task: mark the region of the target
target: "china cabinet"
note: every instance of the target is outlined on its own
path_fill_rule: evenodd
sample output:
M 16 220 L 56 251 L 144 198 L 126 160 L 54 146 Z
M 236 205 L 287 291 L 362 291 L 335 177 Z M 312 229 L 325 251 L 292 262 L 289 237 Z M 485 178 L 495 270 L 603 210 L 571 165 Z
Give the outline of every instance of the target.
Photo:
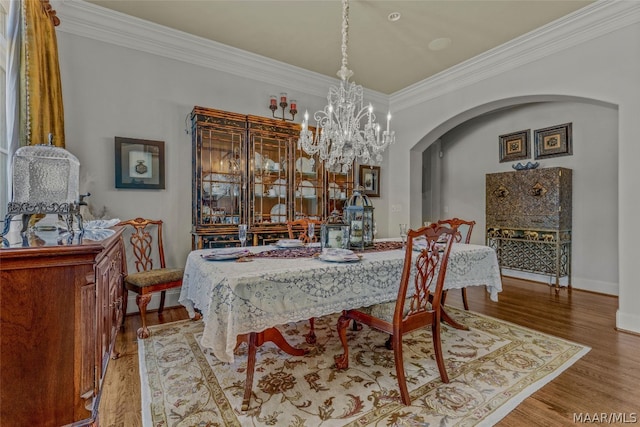
M 554 279 L 556 291 L 560 289 L 560 279 L 565 277 L 570 288 L 571 270 L 572 188 L 572 169 L 554 167 L 548 168 L 486 174 L 486 234 L 487 244 L 497 250 L 500 266 L 504 268 L 546 275 Z
M 322 164 L 297 147 L 300 125 L 282 120 L 246 115 L 195 106 L 191 114 L 193 174 L 192 192 L 192 248 L 233 246 L 238 244 L 238 224 L 248 224 L 248 244 L 267 244 L 288 236 L 287 221 L 305 217 L 322 220 L 335 210 L 341 211 L 347 198 L 354 188 L 353 167 L 349 173 L 339 173 L 325 170 Z

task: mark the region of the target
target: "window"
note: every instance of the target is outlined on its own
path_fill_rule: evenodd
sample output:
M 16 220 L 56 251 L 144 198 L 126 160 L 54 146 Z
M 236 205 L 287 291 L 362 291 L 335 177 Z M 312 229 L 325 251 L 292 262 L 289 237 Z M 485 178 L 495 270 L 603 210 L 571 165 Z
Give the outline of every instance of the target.
M 7 135 L 6 108 L 6 101 L 7 96 L 6 89 L 6 71 L 8 50 L 7 45 L 7 24 L 9 5 L 9 0 L 0 0 L 0 101 L 0 123 L 2 123 L 0 135 L 0 220 L 4 219 L 6 214 L 9 195 L 9 190 L 8 185 L 9 181 L 8 176 L 9 149 Z

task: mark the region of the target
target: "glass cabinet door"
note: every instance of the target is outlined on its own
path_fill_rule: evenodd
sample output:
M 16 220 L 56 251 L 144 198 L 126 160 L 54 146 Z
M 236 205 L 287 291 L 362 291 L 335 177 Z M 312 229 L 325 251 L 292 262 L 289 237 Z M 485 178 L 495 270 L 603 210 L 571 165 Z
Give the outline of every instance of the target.
M 342 215 L 347 200 L 353 192 L 355 183 L 354 176 L 355 178 L 355 165 L 353 165 L 351 169 L 344 174 L 338 166 L 333 170 L 328 170 L 326 173 L 327 181 L 326 192 L 327 202 L 325 205 L 325 217 L 329 216 L 335 211 Z
M 289 217 L 288 213 L 290 197 L 289 172 L 288 168 L 289 162 L 289 144 L 287 140 L 269 135 L 257 134 L 250 135 L 250 183 L 252 203 L 253 208 L 251 212 L 250 225 L 272 223 L 286 223 Z
M 296 148 L 292 160 L 292 166 L 294 177 L 294 219 L 307 218 L 322 220 L 323 216 L 325 196 L 324 191 L 323 169 L 321 163 L 317 161 L 316 156 L 313 157 L 301 150 Z
M 197 225 L 225 225 L 234 226 L 244 221 L 245 209 L 242 202 L 245 185 L 244 170 L 244 159 L 246 158 L 243 131 L 223 130 L 205 127 L 199 127 L 197 136 L 199 148 L 196 159 L 195 167 L 199 168 L 197 187 L 197 194 L 201 195 L 197 199 Z

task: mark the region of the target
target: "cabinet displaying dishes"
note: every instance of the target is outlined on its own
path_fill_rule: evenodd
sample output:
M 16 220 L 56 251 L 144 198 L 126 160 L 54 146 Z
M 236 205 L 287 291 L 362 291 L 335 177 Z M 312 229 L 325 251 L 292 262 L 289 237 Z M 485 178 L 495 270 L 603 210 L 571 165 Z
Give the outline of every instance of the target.
M 354 176 L 354 167 L 349 172 L 344 173 L 339 170 L 326 172 L 327 186 L 326 194 L 327 198 L 325 216 L 328 217 L 335 211 L 341 212 L 344 210 L 348 197 L 352 194 L 355 187 Z
M 323 220 L 335 210 L 341 211 L 348 196 L 354 188 L 354 178 L 353 169 L 345 174 L 326 171 L 320 161 L 298 148 L 297 143 L 301 125 L 282 120 L 246 115 L 195 106 L 191 114 L 193 174 L 192 197 L 192 248 L 235 246 L 239 244 L 237 233 L 238 224 L 247 224 L 249 229 L 247 243 L 255 245 L 272 243 L 288 236 L 287 221 L 305 217 Z

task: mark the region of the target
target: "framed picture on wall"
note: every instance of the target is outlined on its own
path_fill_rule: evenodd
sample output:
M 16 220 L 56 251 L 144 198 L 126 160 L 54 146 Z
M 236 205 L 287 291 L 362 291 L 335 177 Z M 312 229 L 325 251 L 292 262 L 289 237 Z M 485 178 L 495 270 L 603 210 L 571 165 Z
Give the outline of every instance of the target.
M 380 166 L 359 165 L 359 180 L 360 186 L 362 186 L 364 190 L 364 194 L 370 197 L 380 197 Z
M 165 189 L 164 158 L 164 141 L 156 141 L 119 137 L 115 137 L 115 188 L 144 189 Z
M 529 139 L 530 129 L 520 131 L 502 135 L 499 136 L 499 162 L 508 162 L 516 160 L 527 159 L 530 157 L 530 143 Z
M 535 159 L 572 155 L 572 122 L 563 124 L 537 130 L 534 131 L 535 139 Z

